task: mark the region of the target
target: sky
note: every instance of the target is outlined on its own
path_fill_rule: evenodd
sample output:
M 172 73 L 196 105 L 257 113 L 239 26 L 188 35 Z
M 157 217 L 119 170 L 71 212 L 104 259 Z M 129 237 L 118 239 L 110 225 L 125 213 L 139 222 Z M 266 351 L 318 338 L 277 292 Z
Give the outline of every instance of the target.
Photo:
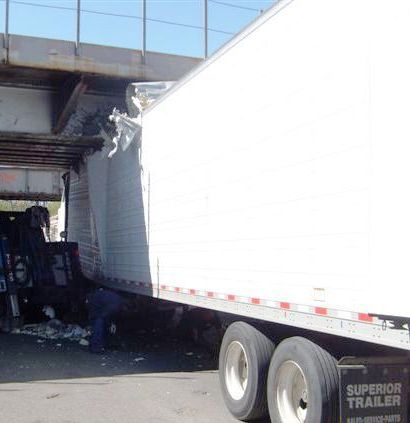
M 147 50 L 200 57 L 204 55 L 204 30 L 190 27 L 204 27 L 204 0 L 147 0 Z M 138 49 L 142 47 L 142 30 L 141 26 L 142 6 L 141 0 L 81 0 L 81 24 L 80 29 L 82 42 Z M 76 9 L 77 0 L 10 0 L 10 18 L 9 33 L 75 41 L 76 36 L 76 12 L 70 8 Z M 210 54 L 231 38 L 236 33 L 260 15 L 261 11 L 269 8 L 276 0 L 208 0 L 208 49 Z M 0 0 L 0 32 L 4 32 L 5 22 L 5 0 Z M 148 20 L 150 19 L 178 23 L 186 26 L 172 25 Z M 104 13 L 129 16 L 108 16 Z

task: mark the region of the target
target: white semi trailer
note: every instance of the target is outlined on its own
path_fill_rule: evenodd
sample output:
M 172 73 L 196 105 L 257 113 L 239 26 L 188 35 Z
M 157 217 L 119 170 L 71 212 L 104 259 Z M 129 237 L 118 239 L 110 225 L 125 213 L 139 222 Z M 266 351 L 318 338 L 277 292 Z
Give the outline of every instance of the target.
M 179 82 L 142 114 L 142 132 L 124 152 L 121 148 L 110 159 L 92 155 L 78 175 L 72 171 L 68 223 L 68 238 L 79 242 L 84 271 L 115 288 L 228 313 L 234 321 L 226 331 L 220 350 L 220 377 L 223 396 L 230 411 L 239 419 L 252 420 L 268 413 L 273 423 L 352 423 L 407 422 L 409 328 L 410 258 L 410 54 L 410 2 L 406 0 L 383 1 L 379 0 L 282 0 Z

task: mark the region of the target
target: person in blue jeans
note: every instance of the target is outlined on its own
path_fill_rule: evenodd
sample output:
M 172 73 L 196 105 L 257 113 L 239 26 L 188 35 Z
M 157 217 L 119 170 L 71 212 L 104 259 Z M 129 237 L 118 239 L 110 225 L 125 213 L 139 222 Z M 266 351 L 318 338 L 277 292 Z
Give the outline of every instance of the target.
M 95 353 L 103 353 L 106 346 L 106 341 L 109 324 L 114 315 L 120 311 L 124 302 L 122 297 L 114 291 L 102 288 L 99 288 L 87 295 L 87 302 L 91 327 L 90 348 L 90 352 Z

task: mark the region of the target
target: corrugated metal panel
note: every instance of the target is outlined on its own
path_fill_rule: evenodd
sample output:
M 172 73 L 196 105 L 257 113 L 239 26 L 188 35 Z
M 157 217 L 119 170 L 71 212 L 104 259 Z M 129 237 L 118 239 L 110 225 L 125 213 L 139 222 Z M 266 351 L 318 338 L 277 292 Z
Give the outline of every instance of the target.
M 106 278 L 123 279 L 147 282 L 151 280 L 148 256 L 148 248 L 146 226 L 142 195 L 143 189 L 141 179 L 141 167 L 139 161 L 139 152 L 133 143 L 124 153 L 120 148 L 111 159 L 102 159 L 98 153 L 88 158 L 88 168 L 90 181 L 91 207 L 95 215 L 101 250 L 103 271 Z
M 82 270 L 85 276 L 91 279 L 98 279 L 101 272 L 101 261 L 94 221 L 90 208 L 87 171 L 85 167 L 81 166 L 78 174 L 71 170 L 70 177 L 69 210 L 68 211 L 68 240 L 78 243 L 79 247 L 80 259 Z

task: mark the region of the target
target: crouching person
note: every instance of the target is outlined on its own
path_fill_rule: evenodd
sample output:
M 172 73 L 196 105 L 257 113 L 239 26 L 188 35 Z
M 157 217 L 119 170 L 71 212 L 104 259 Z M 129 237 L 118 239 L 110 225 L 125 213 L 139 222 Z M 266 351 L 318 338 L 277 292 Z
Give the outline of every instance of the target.
M 87 295 L 87 303 L 91 328 L 90 347 L 90 352 L 95 353 L 103 353 L 106 347 L 108 326 L 114 316 L 119 313 L 124 303 L 123 298 L 115 292 L 104 288 L 99 288 Z

